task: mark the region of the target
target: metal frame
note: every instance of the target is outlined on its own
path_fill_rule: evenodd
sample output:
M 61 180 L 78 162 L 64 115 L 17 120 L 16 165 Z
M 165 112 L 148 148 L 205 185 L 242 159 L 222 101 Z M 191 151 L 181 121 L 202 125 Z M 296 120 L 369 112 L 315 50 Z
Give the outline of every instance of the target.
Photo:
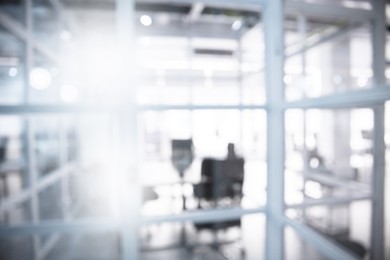
M 285 208 L 284 197 L 284 138 L 285 132 L 283 103 L 284 105 L 284 85 L 283 81 L 284 71 L 284 0 L 272 1 L 268 1 L 264 9 L 263 19 L 264 27 L 265 55 L 265 80 L 268 111 L 267 118 L 267 215 L 265 255 L 266 259 L 280 260 L 284 258 L 284 224 L 282 220 Z
M 25 189 L 21 192 L 5 200 L 1 201 L 0 206 L 0 213 L 3 213 L 13 209 L 16 206 L 28 200 L 32 195 L 41 191 L 65 178 L 65 177 L 70 175 L 77 170 L 76 164 L 72 163 L 60 167 L 61 168 L 54 171 L 50 173 L 46 176 L 36 181 L 35 185 Z
M 310 228 L 300 223 L 289 218 L 285 217 L 284 222 L 289 226 L 293 228 L 301 237 L 305 238 L 306 242 L 308 242 L 315 247 L 325 255 L 331 259 L 356 260 L 360 258 L 342 248 L 331 241 L 327 238 L 316 232 Z
M 53 51 L 48 48 L 42 43 L 34 38 L 32 34 L 32 28 L 24 28 L 23 25 L 7 14 L 3 11 L 0 10 L 0 24 L 12 34 L 20 39 L 25 42 L 30 42 L 33 48 L 38 51 L 52 62 L 58 63 L 58 58 Z M 32 17 L 31 13 L 30 8 L 27 8 L 26 13 L 28 21 L 32 22 Z
M 372 197 L 371 193 L 367 192 L 363 192 L 363 194 L 344 197 L 331 198 L 315 199 L 305 199 L 303 203 L 299 203 L 289 204 L 286 205 L 286 208 L 290 209 L 302 209 L 315 206 L 328 205 L 341 205 L 356 201 L 359 201 L 372 199 Z
M 385 102 L 390 99 L 390 90 L 389 86 L 383 85 L 383 87 L 373 87 L 369 89 L 354 90 L 352 91 L 341 93 L 337 93 L 325 96 L 313 98 L 309 98 L 291 102 L 285 104 L 285 109 L 296 108 L 301 108 L 305 109 L 314 108 L 322 108 L 326 109 L 343 108 L 364 107 L 381 104 Z
M 385 259 L 384 236 L 385 223 L 384 220 L 384 205 L 386 165 L 385 156 L 386 153 L 384 135 L 385 135 L 385 103 L 383 102 L 373 107 L 374 115 L 374 138 L 373 143 L 374 151 L 373 155 L 374 159 L 373 165 L 373 174 L 372 179 L 373 191 L 371 227 L 371 250 L 370 252 L 372 259 Z M 385 72 L 386 66 L 386 56 L 385 52 L 386 44 L 386 17 L 385 13 L 386 7 L 386 0 L 370 0 L 375 14 L 375 18 L 371 20 L 372 31 L 373 67 L 375 87 L 379 89 L 383 89 L 386 82 Z
M 345 7 L 341 5 L 331 5 L 315 3 L 309 3 L 301 1 L 285 1 L 286 13 L 290 13 L 303 15 L 307 17 L 325 17 L 330 20 L 333 19 L 339 19 L 346 20 L 350 22 L 357 22 L 368 21 L 371 19 L 375 19 L 375 13 L 370 10 L 357 9 Z
M 78 114 L 101 113 L 118 113 L 127 111 L 128 107 L 124 106 L 94 105 L 19 105 L 0 105 L 0 115 L 33 115 L 58 114 Z M 135 108 L 138 112 L 149 111 L 185 110 L 263 110 L 268 108 L 264 105 L 141 105 Z
M 150 3 L 167 3 L 185 5 L 192 5 L 198 2 L 204 3 L 206 6 L 215 7 L 222 7 L 226 9 L 235 9 L 252 11 L 258 9 L 259 9 L 264 5 L 265 5 L 268 0 L 231 0 L 227 1 L 221 0 L 168 0 L 170 1 L 164 0 L 138 0 L 135 2 Z
M 28 174 L 28 183 L 30 191 L 30 209 L 31 219 L 34 224 L 38 223 L 40 218 L 39 205 L 39 200 L 37 187 L 38 181 L 38 174 L 36 168 L 36 155 L 35 151 L 34 124 L 30 118 L 27 118 L 25 124 L 25 143 L 26 147 L 25 154 L 27 165 L 26 173 Z M 32 37 L 34 24 L 32 11 L 33 5 L 33 0 L 26 0 L 25 3 L 26 35 L 26 59 L 26 64 L 24 92 L 24 101 L 27 105 L 31 100 L 31 95 L 29 75 L 34 62 L 34 53 L 33 48 L 35 45 Z M 34 259 L 39 259 L 39 254 L 41 243 L 39 236 L 35 235 L 32 237 L 33 247 L 33 255 Z
M 359 27 L 359 24 L 354 25 L 342 26 L 338 29 L 330 32 L 326 32 L 326 31 L 319 35 L 321 36 L 321 37 L 315 41 L 307 44 L 306 39 L 304 44 L 303 46 L 302 44 L 300 49 L 286 54 L 286 59 L 290 58 L 296 55 L 298 55 L 304 53 L 313 48 L 317 46 L 330 41 L 331 40 L 344 35 L 354 29 Z M 298 24 L 301 24 L 301 20 L 300 23 Z
M 372 10 L 364 10 L 342 7 L 292 1 L 274 0 L 232 0 L 228 2 L 221 0 L 199 1 L 208 6 L 222 6 L 228 8 L 239 8 L 243 10 L 263 9 L 266 51 L 266 61 L 267 105 L 227 105 L 205 106 L 189 105 L 177 106 L 165 105 L 136 107 L 134 102 L 129 106 L 48 106 L 24 104 L 16 106 L 0 106 L 0 114 L 18 114 L 23 115 L 61 113 L 77 114 L 82 113 L 108 113 L 121 114 L 123 118 L 129 116 L 134 124 L 136 113 L 148 110 L 190 110 L 211 109 L 268 110 L 268 173 L 267 206 L 253 209 L 233 209 L 192 212 L 175 215 L 142 218 L 137 220 L 138 204 L 127 205 L 127 197 L 137 194 L 137 188 L 133 184 L 131 191 L 123 187 L 122 218 L 118 220 L 80 220 L 73 222 L 67 217 L 63 221 L 35 223 L 28 225 L 0 228 L 0 236 L 55 233 L 82 232 L 101 232 L 105 230 L 120 230 L 122 235 L 123 259 L 138 259 L 137 228 L 142 225 L 166 222 L 202 222 L 202 221 L 235 219 L 248 214 L 267 213 L 266 259 L 283 260 L 283 232 L 286 225 L 291 227 L 304 239 L 313 245 L 320 251 L 332 258 L 345 259 L 356 259 L 356 257 L 309 228 L 285 216 L 285 209 L 294 208 L 304 208 L 318 205 L 347 203 L 353 201 L 372 199 L 373 203 L 371 259 L 382 259 L 384 250 L 383 239 L 383 201 L 385 165 L 384 154 L 384 102 L 390 99 L 390 87 L 386 86 L 384 77 L 385 63 L 384 59 L 385 29 L 384 0 L 372 0 Z M 374 106 L 375 122 L 375 158 L 374 163 L 375 173 L 373 177 L 374 192 L 351 197 L 314 200 L 307 200 L 303 203 L 284 205 L 284 113 L 287 108 L 321 108 L 325 109 L 363 107 Z M 371 89 L 358 90 L 315 98 L 307 98 L 292 102 L 286 102 L 284 98 L 283 73 L 284 58 L 283 21 L 285 12 L 307 16 L 320 16 L 330 18 L 342 18 L 351 22 L 359 22 L 372 21 L 372 34 L 375 86 Z M 40 52 L 50 60 L 58 62 L 57 56 L 32 36 L 31 0 L 26 0 L 26 28 L 0 10 L 0 24 L 14 35 L 27 43 L 27 72 L 31 68 L 34 49 Z M 30 188 L 0 204 L 0 211 L 5 211 L 22 202 L 34 197 L 38 191 L 44 189 L 59 180 L 66 189 L 66 179 L 72 171 L 67 167 L 76 167 L 63 164 L 61 169 L 38 181 L 32 170 Z M 127 56 L 131 54 L 128 32 L 133 32 L 132 23 L 134 1 L 117 0 L 117 16 L 119 40 L 129 44 L 125 51 Z M 136 140 L 136 132 L 128 136 L 129 125 L 121 125 L 127 143 L 120 150 L 130 155 L 136 153 L 130 149 Z M 44 245 L 36 250 L 36 258 L 43 258 L 59 238 L 57 233 Z M 340 31 L 322 38 L 314 44 L 316 45 L 338 36 L 344 29 Z M 171 3 L 198 5 L 196 0 L 170 0 Z M 29 169 L 34 170 L 33 151 L 29 149 Z M 64 11 L 57 1 L 52 0 L 53 8 L 64 15 Z M 32 141 L 32 129 L 28 128 L 28 142 Z M 166 2 L 163 0 L 143 0 L 143 2 Z M 26 101 L 28 101 L 28 85 L 26 84 Z M 66 155 L 62 154 L 61 157 L 64 164 Z M 125 82 L 131 82 L 131 79 L 125 77 Z M 298 52 L 305 52 L 308 46 Z M 135 167 L 134 160 L 130 166 Z M 28 83 L 28 73 L 25 80 Z

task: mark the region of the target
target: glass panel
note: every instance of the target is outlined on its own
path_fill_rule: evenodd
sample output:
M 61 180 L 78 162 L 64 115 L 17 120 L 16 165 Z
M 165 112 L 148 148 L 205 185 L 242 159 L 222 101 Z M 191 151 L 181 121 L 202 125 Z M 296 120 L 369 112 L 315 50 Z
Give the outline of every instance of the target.
M 101 233 L 81 233 L 70 235 L 63 235 L 47 254 L 45 259 L 49 260 L 66 259 L 121 259 L 122 250 L 120 245 L 120 234 L 116 231 L 108 231 Z
M 371 180 L 373 168 L 373 157 L 372 153 L 373 145 L 372 135 L 373 127 L 373 110 L 366 108 L 357 109 L 323 110 L 316 109 L 302 110 L 287 110 L 286 115 L 286 150 L 285 201 L 291 208 L 287 211 L 287 215 L 300 220 L 320 233 L 331 238 L 340 244 L 362 256 L 367 255 L 370 247 L 371 221 L 371 203 L 368 199 L 371 193 Z
M 305 112 L 301 110 L 287 110 L 286 115 L 286 203 L 294 203 L 301 202 L 305 199 L 315 199 L 356 195 L 369 195 L 372 175 L 372 144 L 373 114 L 371 109 L 333 110 L 318 110 L 312 109 Z
M 33 18 L 33 37 L 38 40 L 44 46 L 55 53 L 58 49 L 58 45 L 60 38 L 61 33 L 58 33 L 59 29 L 63 27 L 61 19 L 61 15 L 58 14 L 53 7 L 50 1 L 32 0 L 33 4 L 33 10 L 32 14 Z
M 369 258 L 370 245 L 368 243 L 370 230 L 366 228 L 370 225 L 365 221 L 363 222 L 360 218 L 355 216 L 351 218 L 350 230 L 346 231 L 339 230 L 336 233 L 334 228 L 332 233 L 330 229 L 320 229 L 316 226 L 307 222 L 304 220 L 299 220 L 327 239 L 351 253 L 362 258 Z M 286 259 L 335 259 L 332 257 L 324 256 L 315 249 L 311 247 L 310 243 L 300 239 L 297 233 L 292 228 L 288 227 L 285 229 L 286 255 Z M 360 205 L 358 205 L 355 211 L 351 215 L 361 212 L 366 209 Z M 311 209 L 318 212 L 321 207 L 311 208 Z M 293 210 L 289 210 L 288 214 L 294 215 Z M 310 255 L 310 257 L 305 258 L 306 255 Z
M 33 130 L 34 142 L 34 148 L 36 160 L 38 176 L 43 177 L 52 173 L 59 168 L 60 164 L 59 129 L 59 121 L 57 117 L 45 117 L 43 118 L 34 118 L 30 123 Z
M 184 225 L 179 223 L 164 223 L 151 225 L 142 227 L 140 231 L 141 245 L 141 259 L 199 259 L 264 259 L 265 229 L 265 216 L 261 214 L 247 215 L 239 220 L 234 220 L 226 222 L 194 223 L 187 222 Z
M 20 39 L 13 35 L 8 31 L 0 25 L 0 87 L 0 105 L 13 105 L 22 103 L 24 99 L 25 77 L 26 77 L 25 66 L 25 45 Z
M 287 260 L 304 259 L 308 259 L 327 260 L 332 258 L 325 256 L 315 248 L 305 241 L 298 235 L 294 229 L 290 227 L 286 227 L 284 230 L 284 240 L 285 246 L 284 259 Z
M 223 104 L 227 105 L 248 104 L 264 104 L 265 100 L 264 86 L 259 83 L 262 79 L 263 55 L 261 27 L 255 26 L 259 20 L 259 14 L 255 12 L 231 12 L 225 9 L 206 7 L 202 14 L 205 18 L 193 23 L 188 24 L 188 30 L 194 30 L 192 35 L 187 33 L 180 36 L 168 36 L 150 35 L 151 29 L 144 27 L 139 28 L 140 35 L 137 40 L 140 75 L 139 89 L 137 98 L 139 104 L 175 104 L 216 105 Z M 213 25 L 213 37 L 209 37 L 208 19 L 213 19 L 218 17 L 222 18 L 226 22 Z M 173 19 L 168 22 L 172 26 L 177 26 L 177 21 Z M 235 35 L 246 35 L 241 38 Z M 161 23 L 158 18 L 155 23 Z M 153 18 L 146 15 L 144 17 Z
M 31 223 L 32 219 L 31 201 L 29 200 L 25 200 L 25 201 L 14 203 L 11 206 L 9 202 L 6 207 L 4 206 L 0 213 L 0 227 L 3 226 L 10 226 L 24 224 Z M 5 200 L 2 201 L 6 202 Z
M 254 207 L 264 205 L 266 198 L 265 190 L 266 180 L 266 171 L 265 154 L 266 140 L 265 136 L 266 120 L 264 111 L 208 110 L 192 111 L 145 112 L 140 115 L 140 155 L 140 181 L 144 186 L 144 192 L 149 192 L 152 201 L 145 203 L 143 210 L 144 214 L 169 214 L 181 212 L 183 196 L 184 196 L 187 210 L 211 207 L 206 205 L 199 192 L 214 191 L 212 179 L 220 173 L 224 182 L 229 180 L 233 182 L 225 183 L 228 189 L 236 189 L 244 197 L 238 202 L 228 204 L 224 206 L 231 206 Z M 173 159 L 174 150 L 172 145 L 175 140 L 192 140 L 193 157 L 187 169 L 182 173 L 176 168 Z M 237 162 L 243 173 L 243 180 L 237 182 L 230 180 L 228 171 L 223 164 L 229 162 L 228 143 L 234 144 L 236 157 L 230 159 Z
M 284 81 L 286 86 L 286 99 L 289 101 L 297 100 L 306 97 L 317 97 L 346 91 L 355 89 L 368 88 L 373 86 L 372 59 L 371 28 L 367 23 L 360 26 L 353 25 L 347 22 L 337 23 L 333 20 L 324 18 L 306 17 L 289 14 L 286 18 L 285 24 L 286 32 L 285 36 L 286 46 L 285 52 L 286 56 L 285 71 Z
M 22 26 L 26 25 L 25 24 L 25 14 L 24 9 L 25 11 L 24 5 L 24 1 L 18 0 L 14 0 L 12 1 L 1 1 L 0 4 L 0 10 L 3 12 L 12 19 L 16 20 Z
M 0 258 L 3 259 L 11 260 L 26 259 L 31 259 L 33 256 L 33 242 L 32 237 L 28 236 L 14 236 L 8 237 L 10 236 L 6 237 L 0 237 Z
M 171 259 L 194 259 L 194 257 L 202 257 L 208 259 L 263 259 L 264 255 L 265 231 L 265 215 L 261 214 L 244 216 L 240 219 L 220 222 L 200 223 L 161 223 L 144 226 L 139 229 L 139 241 L 140 259 Z M 69 231 L 53 233 L 48 233 L 39 237 L 29 237 L 18 234 L 11 235 L 1 241 L 0 245 L 1 249 L 0 254 L 5 259 L 29 259 L 34 255 L 33 238 L 36 242 L 37 254 L 43 259 L 120 259 L 123 251 L 120 231 L 114 229 L 105 231 L 85 232 L 79 232 L 73 233 Z
M 289 1 L 296 1 L 310 3 L 320 4 L 324 4 L 334 6 L 336 7 L 339 6 L 345 7 L 353 9 L 367 9 L 367 10 L 372 8 L 369 0 L 342 0 L 344 1 L 336 0 L 286 0 Z
M 44 239 L 36 239 L 38 237 L 22 235 L 12 235 L 6 238 L 2 237 L 0 239 L 0 255 L 1 259 L 13 260 L 24 259 L 33 259 L 36 254 L 40 259 L 53 260 L 76 259 L 121 259 L 120 236 L 117 231 L 108 231 L 103 233 L 98 232 L 90 233 L 77 233 L 73 234 L 63 233 L 50 233 L 44 236 Z M 38 249 L 35 252 L 34 248 Z
M 258 105 L 261 104 L 265 104 L 266 100 L 266 96 L 264 78 L 264 39 L 262 24 L 260 22 L 258 25 L 252 28 L 243 35 L 240 42 L 241 50 L 240 56 L 241 64 L 241 99 L 243 104 L 247 105 L 254 104 Z
M 70 116 L 55 117 L 47 116 L 36 117 L 32 116 L 28 118 L 17 116 L 0 116 L 0 206 L 0 215 L 5 224 L 13 224 L 13 221 L 19 222 L 24 221 L 55 220 L 70 216 L 74 213 L 74 208 L 78 205 L 79 199 L 76 193 L 77 187 L 77 176 L 74 164 L 78 157 L 79 144 L 77 130 L 74 117 Z M 32 176 L 36 176 L 35 187 Z M 21 209 L 20 205 L 28 204 Z M 27 133 L 28 128 L 31 133 Z
M 8 224 L 24 222 L 29 220 L 28 210 L 29 206 L 25 195 L 25 199 L 18 200 L 14 203 L 7 203 L 10 199 L 17 197 L 26 192 L 28 185 L 28 181 L 27 174 L 25 170 L 24 150 L 25 146 L 24 141 L 24 123 L 21 117 L 15 116 L 0 116 L 0 203 L 1 201 L 0 217 L 3 223 Z

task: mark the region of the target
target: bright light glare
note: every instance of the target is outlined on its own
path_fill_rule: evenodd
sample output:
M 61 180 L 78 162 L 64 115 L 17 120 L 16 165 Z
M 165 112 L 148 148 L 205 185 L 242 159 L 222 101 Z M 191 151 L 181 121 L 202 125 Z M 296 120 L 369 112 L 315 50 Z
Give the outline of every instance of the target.
M 68 41 L 72 39 L 72 35 L 71 32 L 70 32 L 67 30 L 63 30 L 62 32 L 61 30 L 60 37 L 61 39 L 65 41 Z
M 138 39 L 138 43 L 142 46 L 148 46 L 150 45 L 152 41 L 151 41 L 150 37 L 141 37 Z
M 357 79 L 357 86 L 360 87 L 364 87 L 366 86 L 368 82 L 368 78 L 362 77 L 361 77 Z
M 305 183 L 305 189 L 307 194 L 311 197 L 316 199 L 320 199 L 322 196 L 322 191 L 319 183 L 313 182 L 314 181 L 309 181 Z
M 50 73 L 47 69 L 38 67 L 33 69 L 32 69 L 29 76 L 31 88 L 32 87 L 36 89 L 41 90 L 45 89 L 49 87 L 52 81 L 52 78 Z
M 287 85 L 291 84 L 293 80 L 291 75 L 285 75 L 284 78 L 284 83 Z
M 77 100 L 79 96 L 79 92 L 77 87 L 73 85 L 65 85 L 61 87 L 60 92 L 60 96 L 63 101 L 69 103 L 77 101 Z
M 151 25 L 152 23 L 152 18 L 150 16 L 146 15 L 142 15 L 140 18 L 140 21 L 142 25 L 146 26 L 146 27 Z
M 92 87 L 96 90 L 96 87 L 100 87 L 105 88 L 110 85 L 112 85 L 115 81 L 120 69 L 124 68 L 126 64 L 124 60 L 119 58 L 119 47 L 110 39 L 103 39 L 99 37 L 94 38 L 90 38 L 85 42 L 80 50 L 80 61 L 75 60 L 74 62 L 79 62 L 83 73 L 82 76 L 84 81 L 87 86 Z
M 240 29 L 242 26 L 242 21 L 240 20 L 236 20 L 232 25 L 232 27 L 231 25 L 232 30 L 236 31 Z
M 18 73 L 18 69 L 15 67 L 11 67 L 8 72 L 9 76 L 12 77 L 16 77 Z

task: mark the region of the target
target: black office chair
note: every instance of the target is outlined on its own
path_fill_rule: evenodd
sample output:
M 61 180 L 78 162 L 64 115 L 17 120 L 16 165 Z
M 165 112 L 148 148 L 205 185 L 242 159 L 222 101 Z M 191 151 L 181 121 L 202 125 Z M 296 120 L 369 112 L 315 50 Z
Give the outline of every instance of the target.
M 243 194 L 242 190 L 244 178 L 244 160 L 241 158 L 228 159 L 224 160 L 219 160 L 210 158 L 206 158 L 202 161 L 201 170 L 201 183 L 194 185 L 194 195 L 198 202 L 198 208 L 231 206 L 235 203 L 240 202 Z M 206 202 L 209 204 L 205 206 Z
M 241 201 L 242 195 L 242 189 L 244 177 L 244 160 L 241 158 L 228 159 L 224 160 L 219 160 L 210 158 L 206 158 L 202 161 L 201 172 L 201 183 L 194 185 L 194 195 L 198 202 L 198 208 L 201 209 L 231 207 L 237 205 L 236 203 Z M 215 232 L 233 227 L 241 227 L 241 219 L 219 222 L 196 223 L 194 224 L 196 231 L 208 230 Z M 213 245 L 218 247 L 218 241 Z

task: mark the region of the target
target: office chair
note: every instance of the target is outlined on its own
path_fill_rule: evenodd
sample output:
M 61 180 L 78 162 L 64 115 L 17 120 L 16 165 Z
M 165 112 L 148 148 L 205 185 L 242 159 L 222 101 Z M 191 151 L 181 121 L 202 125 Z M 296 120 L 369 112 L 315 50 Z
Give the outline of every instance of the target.
M 244 178 L 244 159 L 239 158 L 220 160 L 210 158 L 206 158 L 202 161 L 201 170 L 201 183 L 194 185 L 194 195 L 198 202 L 198 208 L 233 206 L 242 199 L 242 189 Z
M 242 197 L 242 189 L 244 177 L 244 160 L 239 158 L 220 160 L 210 158 L 206 158 L 202 161 L 201 170 L 201 183 L 194 185 L 194 195 L 198 202 L 198 209 L 219 208 L 231 207 L 234 206 L 239 205 Z M 219 222 L 196 223 L 194 224 L 196 231 L 209 230 L 215 234 L 217 231 L 224 230 L 233 227 L 241 228 L 241 219 Z M 218 248 L 221 242 L 214 240 L 213 247 Z

